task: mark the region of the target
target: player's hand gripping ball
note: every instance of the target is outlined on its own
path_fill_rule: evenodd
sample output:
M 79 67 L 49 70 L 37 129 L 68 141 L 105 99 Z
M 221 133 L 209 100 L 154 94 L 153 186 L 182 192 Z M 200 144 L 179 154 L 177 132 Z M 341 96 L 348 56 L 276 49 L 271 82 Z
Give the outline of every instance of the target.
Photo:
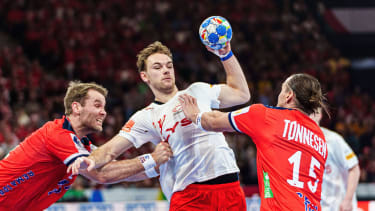
M 220 16 L 212 16 L 204 20 L 200 26 L 199 31 L 200 38 L 203 44 L 212 48 L 213 49 L 218 50 L 226 46 L 229 41 L 231 40 L 232 36 L 232 30 L 230 25 L 228 21 L 224 18 Z

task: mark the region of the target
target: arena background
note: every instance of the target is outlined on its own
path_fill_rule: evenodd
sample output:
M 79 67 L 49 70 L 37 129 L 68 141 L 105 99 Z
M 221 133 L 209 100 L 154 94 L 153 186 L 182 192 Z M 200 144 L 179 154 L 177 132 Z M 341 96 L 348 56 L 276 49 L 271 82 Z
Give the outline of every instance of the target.
M 217 0 L 206 0 L 183 2 L 176 0 L 108 0 L 104 1 L 94 0 L 1 0 L 0 8 L 0 157 L 2 157 L 29 134 L 49 120 L 60 117 L 63 113 L 63 97 L 68 81 L 75 79 L 87 82 L 95 81 L 110 89 L 107 108 L 108 113 L 103 133 L 91 136 L 96 145 L 100 145 L 116 134 L 129 117 L 137 110 L 153 101 L 153 96 L 147 86 L 141 82 L 136 69 L 136 53 L 151 42 L 159 40 L 172 49 L 178 87 L 182 89 L 194 81 L 217 83 L 225 81 L 225 75 L 217 57 L 205 50 L 198 37 L 198 29 L 202 20 L 213 15 L 219 15 L 228 19 L 233 29 L 232 47 L 244 70 L 252 95 L 251 103 L 258 102 L 274 106 L 280 83 L 291 73 L 304 72 L 316 76 L 321 82 L 331 107 L 332 119 L 324 118 L 323 125 L 340 133 L 357 154 L 360 160 L 361 176 L 357 194 L 362 210 L 375 210 L 375 186 L 375 90 L 373 83 L 375 76 L 375 22 L 375 1 L 335 0 L 326 1 L 310 0 Z M 135 183 L 124 183 L 113 185 L 98 185 L 80 177 L 62 200 L 47 210 L 167 210 L 168 205 L 160 191 L 158 181 L 153 179 Z M 226 134 L 228 142 L 234 151 L 241 171 L 241 183 L 248 198 L 249 210 L 258 210 L 259 206 L 255 161 L 256 149 L 249 138 L 236 134 Z M 132 149 L 123 154 L 122 158 L 131 158 L 152 150 L 153 145 L 147 145 L 138 150 Z

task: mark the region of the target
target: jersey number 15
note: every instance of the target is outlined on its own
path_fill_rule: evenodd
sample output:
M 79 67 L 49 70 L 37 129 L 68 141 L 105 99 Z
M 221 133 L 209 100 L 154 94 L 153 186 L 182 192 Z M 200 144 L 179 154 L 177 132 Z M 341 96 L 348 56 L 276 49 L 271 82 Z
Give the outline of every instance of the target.
M 299 188 L 303 188 L 304 186 L 304 182 L 300 181 L 299 180 L 299 175 L 300 167 L 302 152 L 298 151 L 295 153 L 288 159 L 289 163 L 293 165 L 293 178 L 291 179 L 287 179 L 287 182 L 292 186 L 298 187 Z M 320 163 L 312 156 L 311 158 L 309 172 L 309 176 L 317 180 L 315 180 L 314 184 L 312 181 L 308 181 L 308 187 L 312 193 L 315 193 L 317 189 L 319 181 L 315 172 L 314 173 L 315 167 L 320 170 Z

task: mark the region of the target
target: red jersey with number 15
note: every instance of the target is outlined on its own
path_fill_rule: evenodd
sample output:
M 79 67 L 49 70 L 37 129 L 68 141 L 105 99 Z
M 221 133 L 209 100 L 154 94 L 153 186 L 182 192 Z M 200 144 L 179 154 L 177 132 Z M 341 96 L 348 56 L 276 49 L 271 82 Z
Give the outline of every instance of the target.
M 229 119 L 234 129 L 251 137 L 257 148 L 257 170 L 259 187 L 261 198 L 261 210 L 303 210 L 320 211 L 321 190 L 324 168 L 327 157 L 327 147 L 323 133 L 318 125 L 304 113 L 294 109 L 288 109 L 276 107 L 270 107 L 259 104 L 255 104 L 248 107 L 229 113 Z
M 10 153 L 8 157 L 0 161 L 0 211 L 11 210 L 43 210 L 62 197 L 72 184 L 75 178 L 66 173 L 67 166 L 78 157 L 83 156 L 88 156 L 91 149 L 91 143 L 86 136 L 80 140 L 76 135 L 71 126 L 67 118 L 62 118 L 47 123 L 28 137 Z

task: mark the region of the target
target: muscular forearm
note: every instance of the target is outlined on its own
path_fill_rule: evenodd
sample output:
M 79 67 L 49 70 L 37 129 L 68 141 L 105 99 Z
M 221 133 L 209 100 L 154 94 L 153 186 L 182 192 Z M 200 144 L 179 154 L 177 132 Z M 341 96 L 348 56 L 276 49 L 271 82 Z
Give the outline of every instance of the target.
M 121 154 L 126 150 L 130 148 L 132 145 L 128 140 L 118 135 L 114 137 L 109 141 L 91 153 L 89 157 L 87 158 L 94 160 L 95 162 L 95 168 L 99 168 L 108 163 L 114 160 Z
M 229 122 L 228 118 L 228 114 L 226 113 L 221 112 L 217 111 L 214 111 L 210 112 L 205 112 L 202 114 L 201 121 L 202 128 L 208 131 L 215 131 L 219 132 L 224 131 L 234 131 Z
M 352 200 L 353 197 L 357 187 L 359 180 L 360 174 L 360 170 L 359 165 L 356 165 L 356 166 L 352 168 L 349 170 L 348 179 L 347 184 L 348 182 L 347 189 L 345 197 L 346 200 Z
M 144 172 L 144 168 L 142 164 L 137 157 L 133 159 L 129 160 L 113 161 L 109 163 L 98 169 L 95 169 L 89 172 L 88 171 L 80 172 L 83 175 L 99 183 L 107 183 L 105 184 L 115 183 L 123 181 L 132 181 L 128 179 L 134 176 L 133 175 L 139 174 Z
M 102 148 L 100 148 L 92 152 L 88 158 L 94 160 L 95 162 L 95 168 L 99 168 L 112 161 L 116 159 L 117 155 L 113 154 L 110 149 Z
M 123 181 L 129 182 L 132 182 L 141 181 L 149 178 L 145 173 L 144 171 L 140 172 L 140 173 L 130 176 Z

